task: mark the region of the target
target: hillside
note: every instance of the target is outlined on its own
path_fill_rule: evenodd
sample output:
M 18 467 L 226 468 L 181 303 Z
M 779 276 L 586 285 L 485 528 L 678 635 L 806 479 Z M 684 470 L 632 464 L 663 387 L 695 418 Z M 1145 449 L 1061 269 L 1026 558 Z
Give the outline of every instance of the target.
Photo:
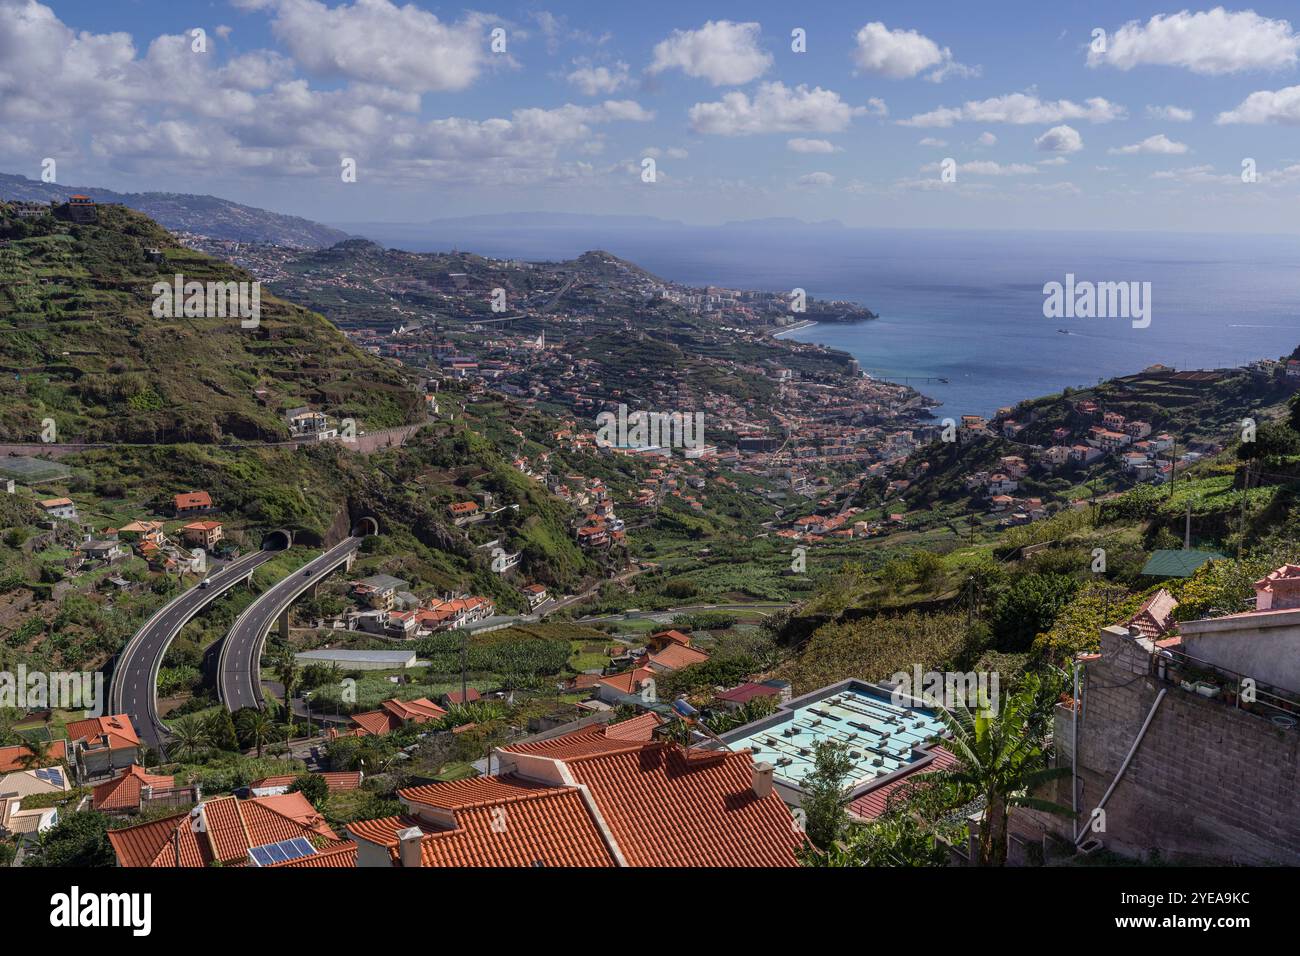
M 355 348 L 333 326 L 318 315 L 263 292 L 259 327 L 243 329 L 239 318 L 154 317 L 152 286 L 178 276 L 201 282 L 252 281 L 253 277 L 226 263 L 179 245 L 173 236 L 145 216 L 121 206 L 100 206 L 95 224 L 73 224 L 61 213 L 19 221 L 10 210 L 0 210 L 0 357 L 0 438 L 12 441 L 36 441 L 46 418 L 54 419 L 59 441 L 202 442 L 287 440 L 283 409 L 310 404 L 334 416 L 355 418 L 358 428 L 372 430 L 419 421 L 419 400 L 392 366 Z
M 154 192 L 140 193 L 120 193 L 104 188 L 47 184 L 17 175 L 0 173 L 0 199 L 43 202 L 64 202 L 72 194 L 84 194 L 101 203 L 118 203 L 145 214 L 169 230 L 197 234 L 230 241 L 270 243 L 300 248 L 311 248 L 331 245 L 347 238 L 347 233 L 304 218 L 281 214 L 208 195 Z

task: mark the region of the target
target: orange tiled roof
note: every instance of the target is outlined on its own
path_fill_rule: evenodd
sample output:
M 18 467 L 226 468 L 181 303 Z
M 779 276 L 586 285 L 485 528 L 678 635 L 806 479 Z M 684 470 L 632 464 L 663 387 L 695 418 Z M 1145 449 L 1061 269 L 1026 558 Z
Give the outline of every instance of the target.
M 578 788 L 554 787 L 509 775 L 501 777 L 483 777 L 398 791 L 401 798 L 448 813 L 455 825 L 442 829 L 422 822 L 421 865 L 429 867 L 456 866 L 613 866 L 617 862 Z M 352 835 L 387 845 L 396 858 L 400 858 L 396 835 L 410 819 L 391 818 L 348 827 Z
M 631 741 L 650 741 L 654 731 L 664 720 L 652 711 L 627 720 L 610 724 L 598 724 L 582 728 L 573 732 L 546 739 L 520 743 L 500 748 L 507 752 L 539 755 L 561 760 L 573 757 L 606 752 L 623 748 Z
M 456 829 L 426 835 L 421 842 L 421 866 L 556 867 L 609 867 L 617 865 L 579 791 L 572 787 L 536 791 L 503 807 L 499 805 L 483 805 L 456 810 Z
M 138 765 L 133 764 L 124 772 L 116 778 L 95 787 L 92 793 L 92 805 L 94 810 L 137 809 L 141 806 L 143 787 L 147 785 L 156 789 L 172 789 L 175 785 L 174 776 L 157 776 L 148 774 Z
M 691 644 L 691 637 L 687 634 L 675 629 L 670 629 L 664 631 L 655 633 L 651 635 L 651 640 L 662 638 L 674 643 L 689 647 Z
M 270 868 L 356 868 L 357 846 L 353 841 L 342 841 L 322 848 L 314 854 L 274 865 Z
M 913 774 L 922 775 L 926 773 L 950 768 L 957 763 L 956 756 L 941 746 L 933 747 L 934 759 L 922 767 L 894 779 L 859 796 L 848 807 L 849 812 L 862 819 L 875 819 L 885 812 L 889 795 L 905 782 L 911 779 Z
M 687 751 L 668 743 L 631 744 L 623 751 L 565 760 L 574 781 L 587 786 L 629 866 L 796 866 L 795 850 L 803 843 L 789 811 L 775 791 L 760 800 L 752 790 L 752 760 L 749 752 Z
M 111 750 L 140 747 L 140 740 L 128 715 L 122 714 L 112 716 L 88 718 L 68 723 L 66 729 L 69 741 L 75 743 L 92 738 L 105 737 Z
M 455 809 L 473 805 L 504 802 L 543 790 L 557 789 L 549 784 L 539 783 L 513 775 L 499 776 L 484 776 L 407 788 L 398 791 L 399 798 L 409 802 L 439 809 Z
M 23 769 L 24 758 L 30 755 L 30 751 L 23 745 L 0 747 L 0 773 L 6 773 Z M 67 760 L 66 741 L 60 740 L 52 743 L 47 752 L 48 758 L 44 765 L 50 765 Z
M 359 770 L 349 772 L 328 772 L 314 773 L 310 775 L 324 778 L 331 793 L 358 789 L 361 785 L 362 774 Z M 303 774 L 285 774 L 266 777 L 254 782 L 249 785 L 251 789 L 258 789 L 290 786 Z
M 198 508 L 207 508 L 212 506 L 211 496 L 205 490 L 188 493 L 174 495 L 174 506 L 176 510 Z
M 709 660 L 709 655 L 697 649 L 673 643 L 666 646 L 662 650 L 649 655 L 649 661 L 669 669 L 678 669 L 693 664 L 700 663 Z
M 404 701 L 393 699 L 383 701 L 378 710 L 353 715 L 352 720 L 364 733 L 376 735 L 386 734 L 408 723 L 420 724 L 446 716 L 448 712 L 426 697 Z
M 121 867 L 175 867 L 176 850 L 173 843 L 179 843 L 180 865 L 184 867 L 205 866 L 215 861 L 228 865 L 245 865 L 250 848 L 299 837 L 336 843 L 338 837 L 300 792 L 276 797 L 257 797 L 242 801 L 230 795 L 206 800 L 191 813 L 184 813 L 161 820 L 108 832 Z M 194 825 L 201 825 L 202 832 L 195 832 Z
M 642 682 L 648 679 L 654 679 L 655 675 L 654 671 L 647 667 L 642 666 L 622 673 L 600 678 L 597 683 L 606 685 L 625 694 L 633 694 Z

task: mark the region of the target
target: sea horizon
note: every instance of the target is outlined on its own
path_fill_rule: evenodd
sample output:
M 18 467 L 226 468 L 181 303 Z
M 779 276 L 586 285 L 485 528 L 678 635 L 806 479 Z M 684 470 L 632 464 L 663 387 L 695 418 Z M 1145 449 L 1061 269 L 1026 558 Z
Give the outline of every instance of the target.
M 366 238 L 409 251 L 427 252 L 458 248 L 493 257 L 556 261 L 599 247 L 672 282 L 767 291 L 803 289 L 813 298 L 851 301 L 878 313 L 879 319 L 849 324 L 822 322 L 783 336 L 848 352 L 874 377 L 910 384 L 937 402 L 936 415 L 992 414 L 997 408 L 1162 364 L 1184 369 L 1229 367 L 1290 353 L 1300 342 L 1300 305 L 1294 291 L 1293 264 L 1300 255 L 1300 236 L 1234 235 L 1230 245 L 1219 234 L 1195 233 L 987 230 L 876 230 L 809 224 L 787 229 L 758 225 L 640 229 L 614 223 L 524 228 L 470 218 L 430 224 L 428 234 L 373 232 Z M 1067 274 L 1094 282 L 1151 282 L 1153 315 L 1149 328 L 1135 328 L 1127 318 L 1049 319 L 1043 315 L 1044 284 L 1065 281 Z

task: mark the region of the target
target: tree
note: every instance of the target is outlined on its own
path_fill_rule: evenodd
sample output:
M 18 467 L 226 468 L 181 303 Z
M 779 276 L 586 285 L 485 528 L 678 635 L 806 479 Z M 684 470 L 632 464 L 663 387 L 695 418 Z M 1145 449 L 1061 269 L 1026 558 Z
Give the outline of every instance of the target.
M 281 649 L 274 662 L 274 670 L 284 689 L 283 694 L 286 712 L 292 714 L 291 700 L 298 678 L 299 670 L 297 661 L 292 649 L 287 645 Z
M 938 713 L 950 736 L 940 742 L 959 760 L 955 766 L 928 775 L 936 784 L 949 787 L 959 802 L 981 799 L 984 805 L 978 836 L 978 865 L 1004 866 L 1007 852 L 1007 822 L 1010 807 L 1019 806 L 1067 815 L 1073 812 L 1067 807 L 1032 796 L 1033 791 L 1046 782 L 1068 774 L 1070 769 L 1049 767 L 1040 735 L 1047 722 L 1039 710 L 1044 710 L 1055 701 L 1043 702 L 1048 693 L 1039 674 L 1030 672 L 1013 692 L 1005 696 L 997 713 L 973 712 L 965 706 L 952 710 L 940 707 Z
M 1259 461 L 1271 458 L 1288 456 L 1300 453 L 1300 436 L 1294 428 L 1298 406 L 1293 405 L 1291 421 L 1287 423 L 1268 421 L 1258 425 L 1253 441 L 1243 441 L 1237 446 L 1236 456 L 1240 461 Z
M 188 759 L 192 761 L 197 753 L 202 750 L 207 741 L 205 729 L 196 717 L 190 716 L 174 721 L 170 726 L 174 749 Z
M 847 807 L 849 800 L 844 787 L 854 767 L 847 745 L 835 740 L 824 740 L 816 743 L 813 769 L 803 778 L 802 787 L 805 796 L 801 805 L 805 815 L 805 836 L 817 849 L 826 850 L 845 832 L 848 825 Z
M 62 817 L 56 825 L 42 834 L 32 853 L 25 858 L 24 866 L 57 867 L 107 867 L 116 865 L 116 856 L 107 838 L 108 820 L 103 814 L 91 812 L 75 812 Z
M 43 767 L 54 760 L 49 753 L 52 747 L 52 741 L 35 738 L 25 738 L 22 742 L 27 751 L 17 760 L 22 770 L 30 770 Z
M 325 778 L 318 774 L 306 773 L 297 777 L 289 788 L 289 792 L 301 792 L 318 811 L 322 808 L 329 796 L 329 789 Z
M 262 757 L 264 744 L 276 737 L 276 727 L 275 722 L 267 711 L 256 707 L 247 707 L 240 710 L 235 721 L 240 747 L 244 749 L 254 746 L 258 758 Z
M 840 867 L 936 867 L 949 865 L 950 860 L 948 850 L 933 831 L 905 812 L 887 815 L 873 821 L 853 826 L 844 840 L 835 842 L 826 852 L 801 852 L 801 862 L 807 866 Z
M 230 712 L 223 709 L 214 713 L 205 721 L 203 730 L 204 736 L 209 745 L 219 750 L 228 751 L 236 751 L 240 750 L 238 738 Z
M 1050 629 L 1061 610 L 1073 597 L 1079 585 L 1076 580 L 1066 575 L 1030 573 L 1017 578 L 997 597 L 992 610 L 992 623 L 999 640 L 999 649 L 1006 651 L 1027 651 L 1037 635 Z

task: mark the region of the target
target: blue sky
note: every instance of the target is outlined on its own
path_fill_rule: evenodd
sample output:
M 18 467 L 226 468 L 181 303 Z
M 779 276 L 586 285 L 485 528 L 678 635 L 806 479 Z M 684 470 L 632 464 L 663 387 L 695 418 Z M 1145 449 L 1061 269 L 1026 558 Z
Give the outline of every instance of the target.
M 210 193 L 330 222 L 399 221 L 525 210 L 656 215 L 701 223 L 781 215 L 876 226 L 1292 232 L 1300 220 L 1300 39 L 1281 2 L 1223 8 L 1099 2 L 1067 10 L 1039 2 L 822 4 L 693 2 L 508 4 L 487 9 L 382 0 L 126 0 L 0 0 L 0 170 L 39 176 L 42 158 L 55 158 L 60 183 Z M 356 160 L 356 182 L 342 182 L 342 159 Z M 790 49 L 795 28 L 806 32 L 806 53 Z M 1255 182 L 1241 181 L 1245 159 L 1254 160 Z M 655 161 L 655 182 L 642 181 L 645 159 Z M 504 53 L 491 49 L 495 29 L 504 31 Z M 1105 31 L 1106 49 L 1092 49 L 1096 29 Z M 956 181 L 942 180 L 948 159 Z

